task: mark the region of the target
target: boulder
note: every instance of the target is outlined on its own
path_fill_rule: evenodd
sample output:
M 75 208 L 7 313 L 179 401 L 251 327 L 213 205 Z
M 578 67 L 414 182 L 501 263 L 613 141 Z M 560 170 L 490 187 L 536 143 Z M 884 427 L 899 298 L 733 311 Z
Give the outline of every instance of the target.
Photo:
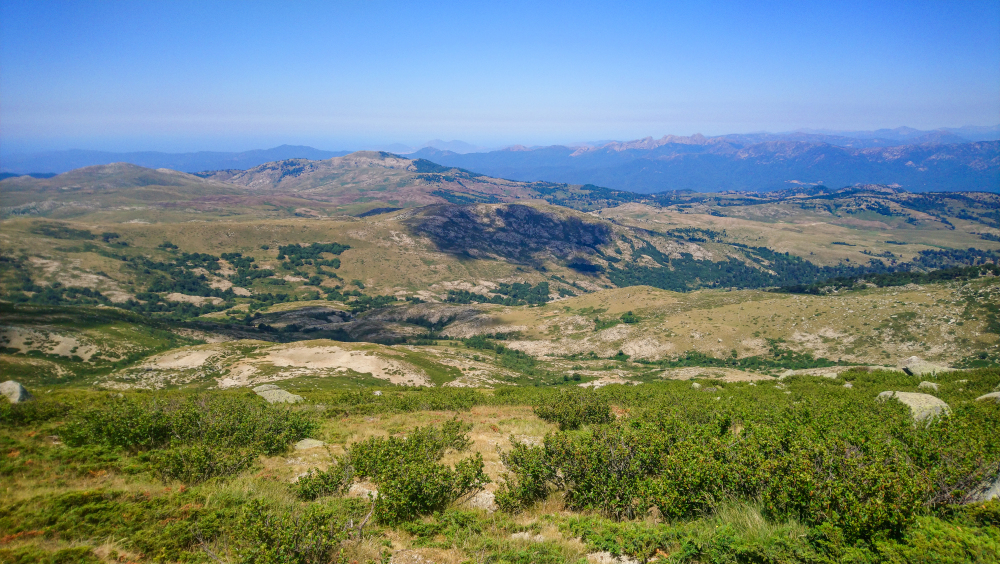
M 991 392 L 976 398 L 976 401 L 982 401 L 996 403 L 1000 403 L 1000 392 Z
M 294 448 L 296 450 L 305 450 L 320 447 L 325 445 L 326 443 L 322 441 L 309 438 L 307 438 L 295 443 Z
M 495 502 L 495 494 L 487 490 L 482 490 L 467 500 L 465 504 L 466 505 L 471 508 L 484 510 L 488 513 L 494 513 L 498 508 Z
M 931 389 L 937 392 L 939 385 L 936 383 L 926 381 L 921 381 L 917 388 L 926 389 Z
M 702 387 L 699 383 L 695 382 L 694 384 L 693 382 L 691 387 L 694 389 L 699 389 Z
M 908 406 L 915 421 L 920 422 L 925 421 L 929 421 L 942 414 L 946 415 L 950 413 L 950 408 L 945 402 L 934 396 L 927 394 L 892 391 L 886 391 L 879 394 L 877 398 L 880 401 L 886 401 L 890 399 L 894 399 Z
M 33 396 L 18 382 L 11 380 L 0 383 L 0 392 L 9 402 L 13 404 L 25 402 L 33 399 Z
M 616 556 L 607 551 L 600 552 L 590 553 L 586 555 L 587 561 L 591 564 L 640 564 L 640 561 L 624 555 Z
M 933 376 L 940 373 L 951 371 L 952 369 L 946 366 L 928 362 L 916 356 L 912 356 L 904 361 L 901 367 L 907 374 L 918 376 L 923 376 L 928 375 Z
M 296 403 L 305 399 L 300 396 L 291 393 L 282 389 L 277 386 L 268 384 L 255 387 L 253 390 L 257 395 L 263 398 L 270 403 Z

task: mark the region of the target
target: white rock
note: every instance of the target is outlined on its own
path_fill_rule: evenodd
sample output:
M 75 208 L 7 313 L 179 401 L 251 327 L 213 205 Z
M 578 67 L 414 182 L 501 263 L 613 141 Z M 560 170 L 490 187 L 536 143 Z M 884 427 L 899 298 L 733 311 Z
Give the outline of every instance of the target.
M 946 366 L 928 362 L 916 356 L 912 356 L 904 361 L 901 367 L 906 373 L 916 376 L 935 375 L 953 370 Z
M 616 557 L 606 550 L 601 552 L 598 552 L 587 554 L 586 559 L 592 564 L 640 564 L 640 560 L 633 559 L 623 555 Z
M 694 389 L 699 389 L 702 387 L 699 383 L 695 382 L 694 384 L 693 382 L 691 387 Z
M 303 450 L 320 447 L 325 445 L 326 443 L 322 441 L 314 439 L 307 438 L 297 442 L 294 446 L 294 450 Z
M 930 382 L 926 381 L 921 381 L 917 388 L 932 389 L 936 391 L 937 391 L 939 387 L 937 383 Z
M 894 399 L 908 406 L 915 421 L 919 422 L 924 421 L 929 421 L 942 414 L 946 415 L 950 413 L 950 408 L 944 401 L 932 395 L 926 394 L 892 391 L 886 391 L 879 394 L 877 398 L 880 401 L 886 401 L 890 399 Z
M 851 382 L 845 382 L 843 386 L 844 387 L 849 389 L 853 388 L 853 386 Z
M 976 401 L 983 401 L 987 402 L 1000 403 L 1000 392 L 992 392 L 983 395 L 977 398 L 976 397 Z
M 33 396 L 18 382 L 11 380 L 0 383 L 0 394 L 7 398 L 9 402 L 13 404 L 25 402 L 33 399 Z
M 498 508 L 495 502 L 495 497 L 494 493 L 487 490 L 482 490 L 470 498 L 464 503 L 469 507 L 477 509 L 482 509 L 490 513 L 495 512 Z
M 264 384 L 253 388 L 253 392 L 260 392 L 280 389 L 280 387 L 276 385 L 272 384 Z
M 272 389 L 267 389 L 259 391 L 255 390 L 258 396 L 263 398 L 270 403 L 296 403 L 303 400 L 304 398 L 274 386 Z

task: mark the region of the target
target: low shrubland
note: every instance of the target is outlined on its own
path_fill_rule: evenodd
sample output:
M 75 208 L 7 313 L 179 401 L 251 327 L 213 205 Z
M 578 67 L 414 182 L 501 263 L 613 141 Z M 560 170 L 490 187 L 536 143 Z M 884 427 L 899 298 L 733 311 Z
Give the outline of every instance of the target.
M 303 404 L 277 408 L 246 392 L 142 392 L 118 394 L 58 390 L 31 403 L 0 407 L 0 478 L 8 494 L 0 503 L 0 562 L 232 562 L 291 563 L 377 561 L 398 550 L 434 551 L 458 562 L 575 562 L 595 551 L 661 562 L 992 562 L 1000 549 L 1000 501 L 973 503 L 976 492 L 1000 473 L 1000 408 L 974 399 L 1000 385 L 1000 370 L 986 369 L 939 375 L 935 394 L 951 406 L 951 415 L 915 425 L 905 405 L 874 399 L 881 390 L 918 391 L 919 378 L 896 372 L 856 369 L 832 378 L 796 376 L 778 382 L 712 383 L 695 390 L 688 381 L 587 389 L 560 387 L 394 389 L 320 392 Z M 290 443 L 307 436 L 331 441 L 329 454 L 288 454 Z M 472 508 L 464 502 L 484 487 L 495 488 L 496 514 Z M 299 460 L 326 460 L 313 470 L 279 470 Z
M 271 406 L 254 394 L 238 393 L 168 397 L 157 395 L 147 398 L 118 395 L 109 396 L 100 405 L 76 410 L 61 430 L 62 439 L 70 446 L 97 445 L 119 449 L 134 454 L 142 453 L 136 459 L 147 462 L 164 480 L 179 480 L 186 483 L 198 482 L 217 476 L 232 475 L 248 467 L 261 455 L 274 455 L 285 450 L 289 443 L 304 437 L 315 428 L 315 423 L 303 413 Z
M 343 493 L 354 478 L 372 481 L 378 488 L 378 493 L 373 496 L 373 514 L 378 522 L 390 524 L 411 520 L 420 515 L 442 510 L 460 498 L 480 490 L 489 480 L 483 472 L 483 460 L 480 454 L 458 461 L 452 469 L 439 462 L 448 450 L 459 452 L 466 450 L 470 444 L 464 433 L 469 429 L 453 419 L 439 427 L 418 427 L 405 437 L 373 437 L 351 446 L 346 455 L 338 459 L 337 464 L 325 472 L 313 471 L 299 479 L 296 485 L 296 492 L 301 498 L 314 499 L 325 494 Z

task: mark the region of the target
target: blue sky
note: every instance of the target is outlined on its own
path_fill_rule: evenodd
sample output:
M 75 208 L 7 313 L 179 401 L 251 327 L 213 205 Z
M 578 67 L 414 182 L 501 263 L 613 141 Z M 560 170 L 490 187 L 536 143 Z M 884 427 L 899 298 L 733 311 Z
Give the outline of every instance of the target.
M 694 133 L 714 134 L 806 128 L 871 129 L 905 125 L 922 129 L 1000 123 L 1000 1 L 881 2 L 443 2 L 334 1 L 321 2 L 59 2 L 0 0 L 0 150 L 14 152 L 72 148 L 115 150 L 243 150 L 289 143 L 341 150 L 394 142 L 418 144 L 432 138 L 459 139 L 480 145 L 543 144 Z

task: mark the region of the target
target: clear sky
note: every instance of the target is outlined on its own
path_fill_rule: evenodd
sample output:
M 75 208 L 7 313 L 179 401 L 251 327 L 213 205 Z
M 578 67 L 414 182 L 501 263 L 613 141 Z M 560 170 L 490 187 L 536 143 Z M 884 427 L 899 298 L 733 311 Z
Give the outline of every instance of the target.
M 895 1 L 614 2 L 464 1 L 185 2 L 0 0 L 0 142 L 5 152 L 74 148 L 117 150 L 242 150 L 288 143 L 338 150 L 391 142 L 418 144 L 432 138 L 459 139 L 480 145 L 545 144 L 696 133 L 715 134 L 807 128 L 872 129 L 905 125 L 922 129 L 1000 123 L 1000 4 L 997 0 Z

